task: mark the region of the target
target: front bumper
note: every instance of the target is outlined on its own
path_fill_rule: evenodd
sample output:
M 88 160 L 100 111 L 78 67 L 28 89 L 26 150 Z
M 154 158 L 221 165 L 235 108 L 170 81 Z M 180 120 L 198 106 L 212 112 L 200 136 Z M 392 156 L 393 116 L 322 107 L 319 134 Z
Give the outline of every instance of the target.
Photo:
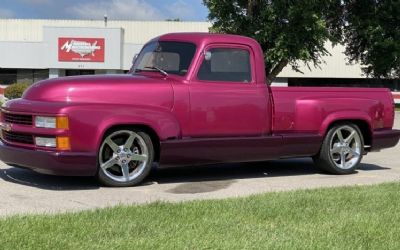
M 26 149 L 13 146 L 9 146 L 0 140 L 0 160 L 9 165 L 19 167 L 28 168 L 41 173 L 56 175 L 75 176 L 95 176 L 97 169 L 97 158 L 95 153 L 60 152 L 42 151 L 30 149 Z
M 372 146 L 371 151 L 378 151 L 382 149 L 387 148 L 393 147 L 397 145 L 400 139 L 400 130 L 395 130 L 390 129 L 386 130 L 374 131 L 372 137 Z

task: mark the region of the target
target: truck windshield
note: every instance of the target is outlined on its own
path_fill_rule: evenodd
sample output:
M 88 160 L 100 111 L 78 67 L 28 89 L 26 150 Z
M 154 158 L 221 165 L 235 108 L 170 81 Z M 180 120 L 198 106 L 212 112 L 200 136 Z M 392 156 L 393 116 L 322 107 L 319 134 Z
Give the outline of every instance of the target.
M 196 50 L 196 46 L 194 44 L 185 42 L 160 41 L 156 42 L 152 42 L 146 45 L 141 51 L 134 62 L 132 72 L 145 72 L 147 71 L 158 72 L 165 75 L 168 74 L 174 74 L 182 76 L 186 75 Z

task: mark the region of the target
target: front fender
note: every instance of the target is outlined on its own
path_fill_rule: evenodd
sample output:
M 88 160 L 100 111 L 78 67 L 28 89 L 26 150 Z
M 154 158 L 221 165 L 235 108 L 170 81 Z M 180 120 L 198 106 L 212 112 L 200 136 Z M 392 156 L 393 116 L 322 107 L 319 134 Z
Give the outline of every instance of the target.
M 92 152 L 97 150 L 106 131 L 114 126 L 123 125 L 143 125 L 148 127 L 155 131 L 161 141 L 170 138 L 180 137 L 181 133 L 181 129 L 178 121 L 174 115 L 168 109 L 149 106 L 134 106 L 106 105 L 86 105 L 84 106 L 76 106 L 67 108 L 62 112 L 68 114 L 70 121 L 71 145 L 71 149 L 83 152 L 88 151 Z

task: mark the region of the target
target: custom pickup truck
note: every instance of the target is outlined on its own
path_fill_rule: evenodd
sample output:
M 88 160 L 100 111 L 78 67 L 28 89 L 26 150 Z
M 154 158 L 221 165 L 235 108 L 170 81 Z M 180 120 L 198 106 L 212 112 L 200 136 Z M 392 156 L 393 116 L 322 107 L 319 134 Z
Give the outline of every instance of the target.
M 6 102 L 1 108 L 1 126 L 0 159 L 11 166 L 29 168 L 42 173 L 61 175 L 79 175 L 96 176 L 103 184 L 111 186 L 131 186 L 140 183 L 149 173 L 154 162 L 158 162 L 159 167 L 168 166 L 257 161 L 294 157 L 312 157 L 316 165 L 325 171 L 337 174 L 348 174 L 354 172 L 364 155 L 369 152 L 395 146 L 400 139 L 400 131 L 392 129 L 394 122 L 394 101 L 388 89 L 350 88 L 270 87 L 266 79 L 263 51 L 255 40 L 242 36 L 200 33 L 175 33 L 160 36 L 148 42 L 135 59 L 131 71 L 125 75 L 112 75 L 69 77 L 45 80 L 32 85 L 21 98 Z

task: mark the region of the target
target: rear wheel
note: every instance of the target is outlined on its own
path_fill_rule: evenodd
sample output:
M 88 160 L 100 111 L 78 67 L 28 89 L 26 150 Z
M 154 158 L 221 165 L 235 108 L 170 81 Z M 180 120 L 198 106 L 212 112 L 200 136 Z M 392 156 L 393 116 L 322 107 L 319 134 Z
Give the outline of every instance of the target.
M 154 156 L 154 148 L 150 136 L 144 132 L 139 130 L 131 130 L 123 129 L 121 130 L 115 130 L 107 135 L 104 139 L 99 150 L 98 157 L 99 164 L 98 173 L 98 178 L 100 182 L 108 186 L 120 187 L 133 186 L 139 184 L 150 172 Z
M 316 165 L 323 170 L 335 174 L 349 174 L 354 172 L 362 159 L 364 144 L 362 135 L 358 127 L 351 123 L 342 123 L 332 127 L 328 132 L 324 140 L 319 154 L 313 158 Z

